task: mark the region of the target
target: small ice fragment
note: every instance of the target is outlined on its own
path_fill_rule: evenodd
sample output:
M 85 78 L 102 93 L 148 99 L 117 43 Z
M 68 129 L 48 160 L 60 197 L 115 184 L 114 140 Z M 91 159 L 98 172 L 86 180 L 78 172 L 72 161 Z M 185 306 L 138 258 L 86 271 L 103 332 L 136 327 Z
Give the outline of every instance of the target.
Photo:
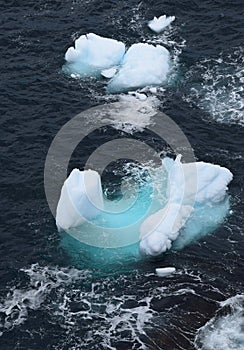
M 163 268 L 156 268 L 155 270 L 156 274 L 160 277 L 164 277 L 169 275 L 173 273 L 175 273 L 176 269 L 173 267 L 165 267 Z
M 148 98 L 147 97 L 146 95 L 141 93 L 137 93 L 136 97 L 140 100 L 143 101 L 144 101 Z
M 165 89 L 161 87 L 160 86 L 158 90 L 162 92 L 165 92 Z
M 153 94 L 156 94 L 157 92 L 157 88 L 156 87 L 152 87 L 148 90 Z
M 145 101 L 147 98 L 147 96 L 145 94 L 132 91 L 129 91 L 128 94 L 133 96 L 141 101 Z
M 116 73 L 117 72 L 117 68 L 113 67 L 112 68 L 103 70 L 101 73 L 102 76 L 108 79 L 112 78 Z
M 166 17 L 166 15 L 163 15 L 159 17 L 160 18 L 155 17 L 150 21 L 148 23 L 148 27 L 153 31 L 157 33 L 159 33 L 165 29 L 168 26 L 175 20 L 175 16 L 172 16 Z
M 80 75 L 75 73 L 72 73 L 71 76 L 71 78 L 77 79 L 80 78 Z

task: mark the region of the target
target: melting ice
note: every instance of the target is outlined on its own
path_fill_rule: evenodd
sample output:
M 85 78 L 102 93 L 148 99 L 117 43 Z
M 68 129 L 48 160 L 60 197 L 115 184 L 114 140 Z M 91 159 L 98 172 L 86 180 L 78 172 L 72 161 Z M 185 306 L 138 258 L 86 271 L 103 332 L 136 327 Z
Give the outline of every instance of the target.
M 104 77 L 110 80 L 108 86 L 108 91 L 114 93 L 125 91 L 133 90 L 147 86 L 151 86 L 162 85 L 166 80 L 170 70 L 170 55 L 168 50 L 164 47 L 160 45 L 155 46 L 147 43 L 140 43 L 132 45 L 126 52 L 124 43 L 112 39 L 106 38 L 91 33 L 86 35 L 83 35 L 76 40 L 74 47 L 70 47 L 65 54 L 66 63 L 63 68 L 66 73 L 81 77 Z
M 168 201 L 166 206 L 147 218 L 143 223 L 140 229 L 141 236 L 140 250 L 147 255 L 159 255 L 171 248 L 172 244 L 178 237 L 181 231 L 185 230 L 185 235 L 180 237 L 181 242 L 181 246 L 207 233 L 216 227 L 226 214 L 226 205 L 229 206 L 224 200 L 226 195 L 227 185 L 232 179 L 232 174 L 228 169 L 212 164 L 201 162 L 182 164 L 179 156 L 178 155 L 175 161 L 166 157 L 162 163 L 166 167 L 168 174 L 168 180 L 167 191 Z M 209 216 L 209 208 L 214 214 Z M 208 215 L 204 215 L 205 211 Z M 194 221 L 197 220 L 197 225 Z
M 109 83 L 108 88 L 109 92 L 115 92 L 126 91 L 153 85 L 160 85 L 165 82 L 170 69 L 170 55 L 168 50 L 162 46 L 159 45 L 155 46 L 145 43 L 139 43 L 131 46 L 126 53 L 123 59 L 120 70 L 118 72 Z
M 80 36 L 75 42 L 74 47 L 70 47 L 67 51 L 65 55 L 65 59 L 67 63 L 64 68 L 66 72 L 76 74 L 78 74 L 82 77 L 99 76 L 103 70 L 105 70 L 117 65 L 120 63 L 125 53 L 125 47 L 124 43 L 109 38 L 105 38 L 92 33 Z
M 162 169 L 156 170 L 157 176 L 162 176 L 161 181 L 160 193 L 159 188 L 155 189 L 153 185 L 155 180 L 151 177 L 141 186 L 139 186 L 136 195 L 132 195 L 133 191 L 129 188 L 122 199 L 118 201 L 108 201 L 104 198 L 99 174 L 94 171 L 85 171 L 73 170 L 63 186 L 57 209 L 56 222 L 58 227 L 65 230 L 75 238 L 81 242 L 97 247 L 115 248 L 132 245 L 139 241 L 141 253 L 152 256 L 160 255 L 172 247 L 173 242 L 176 248 L 181 248 L 185 245 L 214 230 L 223 220 L 229 209 L 229 201 L 226 195 L 227 187 L 232 178 L 232 174 L 228 169 L 212 164 L 201 162 L 182 164 L 179 155 L 175 161 L 166 157 L 162 162 Z M 166 200 L 162 201 L 161 194 Z
M 151 30 L 157 33 L 159 33 L 161 32 L 167 27 L 175 20 L 175 16 L 172 16 L 166 17 L 166 15 L 163 15 L 159 17 L 154 17 L 153 20 L 149 21 L 148 26 Z

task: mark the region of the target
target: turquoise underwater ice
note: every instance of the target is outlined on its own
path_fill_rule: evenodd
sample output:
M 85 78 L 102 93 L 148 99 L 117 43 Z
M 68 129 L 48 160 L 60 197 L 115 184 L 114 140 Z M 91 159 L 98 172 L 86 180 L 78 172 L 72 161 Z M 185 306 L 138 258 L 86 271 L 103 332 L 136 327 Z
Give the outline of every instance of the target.
M 95 266 L 101 263 L 105 265 L 109 263 L 131 261 L 138 261 L 141 257 L 139 250 L 139 244 L 140 226 L 146 217 L 162 208 L 162 201 L 167 202 L 166 198 L 165 181 L 162 180 L 161 193 L 154 191 L 153 186 L 152 179 L 149 178 L 141 184 L 141 180 L 138 179 L 138 192 L 132 205 L 128 209 L 124 210 L 126 200 L 131 197 L 131 188 L 121 199 L 119 195 L 112 201 L 105 201 L 107 208 L 116 208 L 117 212 L 114 213 L 108 212 L 103 213 L 94 219 L 87 222 L 78 227 L 61 232 L 61 246 L 68 254 L 76 265 L 85 265 L 89 262 Z M 194 209 L 184 227 L 180 230 L 180 234 L 173 243 L 171 250 L 179 250 L 201 239 L 218 228 L 228 214 L 230 209 L 230 198 L 227 194 L 224 199 L 217 203 L 194 203 Z M 109 248 L 104 247 L 104 240 L 106 240 L 106 230 L 109 230 L 109 240 L 114 237 L 117 242 L 117 246 Z M 95 244 L 86 244 L 88 235 L 96 237 Z M 127 245 L 128 240 L 132 243 Z

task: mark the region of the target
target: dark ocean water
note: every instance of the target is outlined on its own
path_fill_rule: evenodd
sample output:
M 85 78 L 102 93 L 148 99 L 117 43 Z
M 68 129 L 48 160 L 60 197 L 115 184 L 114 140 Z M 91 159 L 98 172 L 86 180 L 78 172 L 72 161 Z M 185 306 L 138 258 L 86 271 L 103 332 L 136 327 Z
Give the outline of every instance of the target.
M 0 41 L 2 56 L 0 63 L 1 75 L 1 117 L 0 121 L 1 167 L 0 185 L 1 189 L 0 284 L 0 349 L 127 349 L 213 349 L 205 344 L 210 335 L 196 336 L 197 330 L 213 317 L 220 318 L 224 315 L 235 318 L 234 324 L 240 324 L 235 349 L 241 349 L 241 326 L 242 315 L 240 310 L 243 299 L 235 296 L 243 293 L 243 260 L 244 242 L 243 237 L 244 207 L 243 200 L 244 178 L 243 112 L 241 105 L 243 78 L 243 1 L 227 1 L 97 1 L 65 0 L 61 1 L 1 0 L 1 34 Z M 62 126 L 79 112 L 114 99 L 105 95 L 105 82 L 92 80 L 78 81 L 63 74 L 64 53 L 79 35 L 90 32 L 124 41 L 128 45 L 140 41 L 155 42 L 156 38 L 146 27 L 147 20 L 165 13 L 177 16 L 173 26 L 160 37 L 161 42 L 173 53 L 177 63 L 177 74 L 160 97 L 160 109 L 169 115 L 187 135 L 198 159 L 219 164 L 230 169 L 235 177 L 229 188 L 232 213 L 217 230 L 200 241 L 155 261 L 138 261 L 99 271 L 99 266 L 92 266 L 83 259 L 83 268 L 76 266 L 70 256 L 60 245 L 60 238 L 46 201 L 43 183 L 43 172 L 46 155 L 52 140 Z M 176 266 L 178 273 L 162 280 L 154 275 L 154 268 L 160 266 Z M 225 329 L 217 336 L 224 341 L 215 346 L 215 350 L 232 349 L 224 337 Z M 97 139 L 92 137 L 80 157 L 80 161 L 86 158 Z M 218 304 L 234 296 L 228 305 Z M 226 332 L 233 324 L 226 322 Z

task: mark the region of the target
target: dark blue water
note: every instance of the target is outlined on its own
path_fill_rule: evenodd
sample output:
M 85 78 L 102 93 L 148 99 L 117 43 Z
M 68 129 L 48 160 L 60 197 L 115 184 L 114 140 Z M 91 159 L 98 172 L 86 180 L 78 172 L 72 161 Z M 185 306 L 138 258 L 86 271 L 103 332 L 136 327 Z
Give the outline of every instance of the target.
M 198 329 L 214 316 L 219 308 L 219 302 L 243 292 L 243 229 L 244 217 L 243 192 L 244 186 L 243 135 L 243 111 L 241 107 L 242 81 L 243 1 L 140 1 L 40 1 L 2 1 L 0 14 L 1 22 L 1 111 L 0 132 L 1 156 L 0 289 L 0 349 L 152 349 L 194 349 L 194 340 Z M 106 102 L 104 82 L 95 80 L 81 81 L 72 79 L 62 73 L 65 51 L 79 35 L 90 32 L 124 41 L 127 45 L 143 41 L 154 42 L 155 37 L 146 27 L 147 20 L 164 13 L 177 16 L 172 29 L 162 36 L 163 43 L 178 58 L 177 75 L 161 97 L 160 108 L 178 124 L 187 136 L 198 159 L 228 167 L 235 174 L 230 189 L 232 213 L 217 230 L 200 241 L 155 261 L 134 261 L 107 270 L 90 264 L 82 255 L 80 267 L 75 266 L 71 256 L 60 245 L 60 238 L 45 198 L 43 182 L 43 172 L 46 155 L 53 138 L 64 123 L 83 110 Z M 154 275 L 154 267 L 174 265 L 179 272 L 166 279 L 160 279 Z M 78 159 L 82 163 L 94 145 L 106 139 L 106 133 L 90 140 Z

